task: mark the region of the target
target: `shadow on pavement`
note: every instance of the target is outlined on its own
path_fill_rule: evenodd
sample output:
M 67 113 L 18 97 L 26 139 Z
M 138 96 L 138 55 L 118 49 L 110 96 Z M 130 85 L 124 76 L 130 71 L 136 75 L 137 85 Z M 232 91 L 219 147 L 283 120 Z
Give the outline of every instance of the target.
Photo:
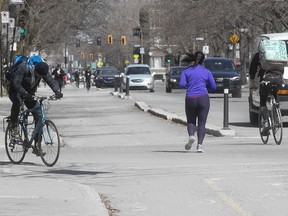
M 162 150 L 164 151 L 158 150 L 160 151 L 153 151 L 151 152 L 162 153 L 196 153 L 198 152 L 188 151 L 190 150 L 184 151 L 172 151 Z
M 88 171 L 74 170 L 64 169 L 61 169 L 57 170 L 47 170 L 46 174 L 47 173 L 59 174 L 64 175 L 90 175 L 105 174 L 112 173 L 110 172 L 102 172 Z

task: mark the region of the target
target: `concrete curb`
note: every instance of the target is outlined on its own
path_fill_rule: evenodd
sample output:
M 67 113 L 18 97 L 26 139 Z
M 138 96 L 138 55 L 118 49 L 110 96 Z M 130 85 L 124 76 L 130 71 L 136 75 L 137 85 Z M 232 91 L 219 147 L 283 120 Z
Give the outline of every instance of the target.
M 151 114 L 158 117 L 162 118 L 166 120 L 169 120 L 176 123 L 181 124 L 186 126 L 187 124 L 186 117 L 175 115 L 177 114 L 170 113 L 161 109 L 157 108 L 152 108 L 144 102 L 140 101 L 134 103 L 134 106 L 143 111 Z M 206 133 L 210 135 L 212 135 L 216 137 L 227 136 L 234 136 L 236 132 L 232 129 L 225 129 L 217 127 L 213 125 L 206 124 Z M 130 96 L 126 96 L 125 93 L 114 92 L 110 92 L 110 95 L 115 96 L 117 96 L 122 99 L 132 99 L 132 97 Z
M 187 124 L 186 117 L 177 116 L 176 114 L 172 114 L 158 108 L 151 108 L 144 102 L 135 102 L 135 106 L 141 110 L 145 112 L 147 112 L 155 116 L 162 118 L 166 120 L 170 120 L 176 123 L 181 124 L 186 126 Z M 217 127 L 213 125 L 206 124 L 206 133 L 217 137 L 226 136 L 233 136 L 235 135 L 235 131 L 231 129 L 225 129 Z

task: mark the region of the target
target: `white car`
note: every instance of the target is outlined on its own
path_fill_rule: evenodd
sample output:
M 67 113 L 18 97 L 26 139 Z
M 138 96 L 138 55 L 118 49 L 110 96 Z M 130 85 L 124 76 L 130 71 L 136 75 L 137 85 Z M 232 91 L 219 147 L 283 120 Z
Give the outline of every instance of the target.
M 123 78 L 122 87 L 125 92 L 126 88 L 126 78 L 129 77 L 129 90 L 131 89 L 150 90 L 150 92 L 154 92 L 154 74 L 152 73 L 151 72 L 149 65 L 143 64 L 129 64 L 125 69 L 125 71 L 123 75 Z

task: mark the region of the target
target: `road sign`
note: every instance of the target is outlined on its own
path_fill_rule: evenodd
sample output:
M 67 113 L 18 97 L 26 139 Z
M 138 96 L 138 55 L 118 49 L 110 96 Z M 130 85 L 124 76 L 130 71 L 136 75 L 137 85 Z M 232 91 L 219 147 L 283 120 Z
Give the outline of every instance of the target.
M 231 35 L 229 39 L 231 42 L 235 44 L 236 43 L 239 41 L 239 38 L 235 33 Z
M 203 46 L 203 53 L 205 54 L 209 54 L 209 46 L 205 45 L 207 46 Z
M 1 14 L 1 19 L 2 23 L 9 23 L 9 12 L 7 11 L 2 11 Z

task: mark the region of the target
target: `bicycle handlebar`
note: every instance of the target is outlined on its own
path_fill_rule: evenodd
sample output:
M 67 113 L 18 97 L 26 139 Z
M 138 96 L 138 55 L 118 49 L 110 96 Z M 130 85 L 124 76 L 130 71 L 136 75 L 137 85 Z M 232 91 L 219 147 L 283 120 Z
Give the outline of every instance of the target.
M 46 100 L 60 100 L 60 98 L 58 98 L 57 99 L 56 94 L 54 94 L 50 96 L 42 96 L 34 95 L 31 97 L 35 100 L 43 101 Z

